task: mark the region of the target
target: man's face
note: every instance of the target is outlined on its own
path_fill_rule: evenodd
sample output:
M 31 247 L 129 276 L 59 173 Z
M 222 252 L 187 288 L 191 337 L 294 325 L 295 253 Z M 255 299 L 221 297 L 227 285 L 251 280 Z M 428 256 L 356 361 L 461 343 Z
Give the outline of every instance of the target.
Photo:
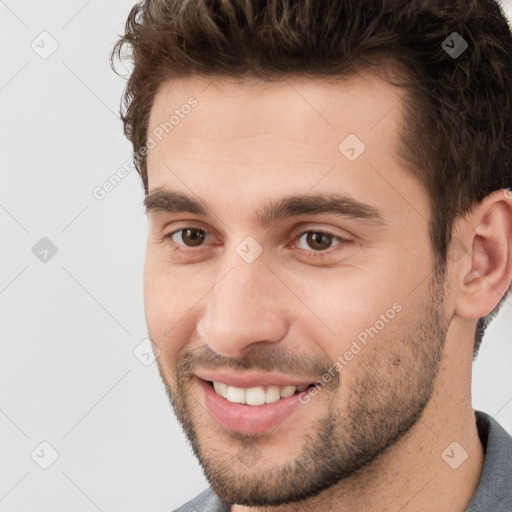
M 426 193 L 397 157 L 395 147 L 403 121 L 400 91 L 369 73 L 336 83 L 295 78 L 271 84 L 254 81 L 239 84 L 196 77 L 164 84 L 154 99 L 148 133 L 153 140 L 148 158 L 149 191 L 180 193 L 203 205 L 206 215 L 188 209 L 183 201 L 153 200 L 149 202 L 149 232 L 145 268 L 145 309 L 150 337 L 161 352 L 157 362 L 171 402 L 214 491 L 226 500 L 246 505 L 279 505 L 312 496 L 368 465 L 412 427 L 430 399 L 448 325 L 442 305 L 442 279 L 435 275 L 428 229 L 429 210 Z M 282 384 L 313 384 L 317 386 L 287 397 Z M 229 400 L 216 393 L 209 381 L 240 384 L 232 389 L 221 385 Z M 277 402 L 255 405 L 235 403 L 230 400 L 273 400 L 284 394 Z M 337 213 L 323 206 L 334 194 L 346 199 L 334 198 Z M 261 388 L 245 393 L 242 388 Z

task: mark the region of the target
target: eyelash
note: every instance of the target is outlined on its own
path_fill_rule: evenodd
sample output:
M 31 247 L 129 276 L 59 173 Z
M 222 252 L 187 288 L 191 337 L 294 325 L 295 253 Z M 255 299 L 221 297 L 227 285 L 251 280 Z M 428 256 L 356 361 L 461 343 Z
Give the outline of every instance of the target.
M 178 244 L 171 239 L 175 234 L 187 229 L 191 229 L 205 233 L 208 235 L 209 233 L 202 229 L 190 226 L 184 227 L 174 231 L 164 236 L 164 240 L 172 245 L 173 251 L 187 255 L 200 252 L 205 246 L 201 246 L 186 250 L 180 248 L 186 246 Z M 331 232 L 320 229 L 311 229 L 304 231 L 298 231 L 298 236 L 294 235 L 293 242 L 295 245 L 303 235 L 310 233 L 321 234 L 336 239 L 339 243 L 334 246 L 351 243 L 351 240 L 342 237 Z M 330 251 L 331 247 L 327 249 L 318 251 L 303 249 L 299 248 L 300 252 L 314 259 L 328 257 L 334 251 Z

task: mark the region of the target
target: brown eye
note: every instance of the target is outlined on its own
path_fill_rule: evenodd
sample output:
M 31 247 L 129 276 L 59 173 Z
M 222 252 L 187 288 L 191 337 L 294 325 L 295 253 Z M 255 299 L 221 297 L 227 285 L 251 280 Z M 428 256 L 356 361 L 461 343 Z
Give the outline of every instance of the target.
M 171 239 L 180 245 L 184 245 L 190 247 L 196 247 L 202 244 L 206 237 L 206 232 L 202 230 L 195 228 L 184 228 L 174 232 L 170 235 Z M 181 237 L 181 241 L 174 238 L 176 235 L 179 240 Z
M 318 231 L 310 231 L 305 233 L 299 237 L 299 241 L 305 236 L 305 240 L 308 246 L 310 246 L 305 249 L 312 249 L 316 251 L 321 251 L 330 248 L 332 244 L 333 238 L 338 238 L 331 234 Z

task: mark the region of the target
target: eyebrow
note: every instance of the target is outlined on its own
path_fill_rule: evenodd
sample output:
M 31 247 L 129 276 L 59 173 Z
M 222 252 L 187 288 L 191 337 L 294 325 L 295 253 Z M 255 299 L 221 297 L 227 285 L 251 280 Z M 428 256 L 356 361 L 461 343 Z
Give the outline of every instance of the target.
M 331 214 L 363 221 L 384 227 L 385 222 L 382 212 L 372 206 L 356 200 L 348 196 L 330 193 L 332 194 L 296 195 L 286 196 L 276 201 L 268 201 L 256 214 L 257 221 L 263 225 L 269 225 L 275 222 L 286 218 L 303 215 L 310 215 Z M 162 187 L 158 187 L 147 194 L 143 202 L 146 214 L 163 213 L 189 213 L 204 216 L 213 215 L 206 203 L 180 192 L 170 190 Z

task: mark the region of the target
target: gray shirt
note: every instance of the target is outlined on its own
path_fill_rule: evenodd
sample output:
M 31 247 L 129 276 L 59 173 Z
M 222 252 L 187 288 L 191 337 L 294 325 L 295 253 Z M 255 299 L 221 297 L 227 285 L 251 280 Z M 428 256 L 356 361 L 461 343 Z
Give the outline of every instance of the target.
M 466 512 L 512 512 L 512 438 L 494 418 L 483 412 L 475 411 L 476 423 L 479 436 L 485 451 L 484 465 L 479 484 Z M 208 488 L 174 512 L 230 512 L 231 505 L 218 497 Z

